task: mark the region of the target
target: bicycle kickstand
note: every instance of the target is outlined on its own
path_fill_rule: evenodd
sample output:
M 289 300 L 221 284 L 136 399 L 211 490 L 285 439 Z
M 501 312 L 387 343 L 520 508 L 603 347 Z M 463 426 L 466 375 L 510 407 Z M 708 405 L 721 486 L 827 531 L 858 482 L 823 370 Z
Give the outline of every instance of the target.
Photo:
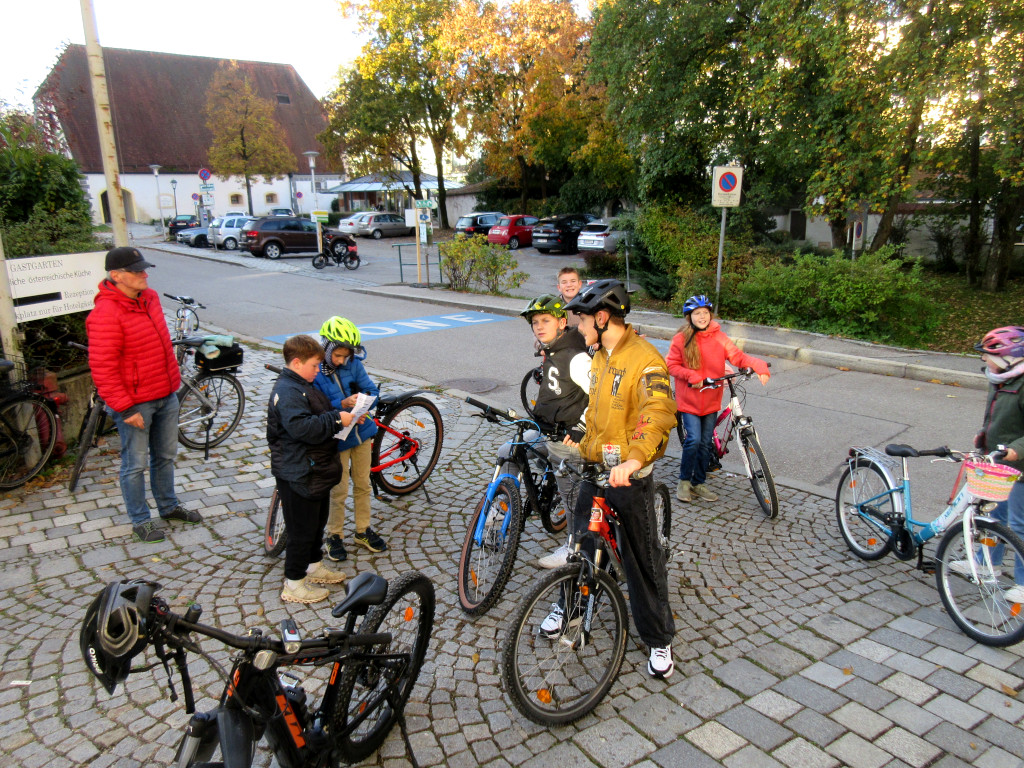
M 917 569 L 926 574 L 934 574 L 936 569 L 936 564 L 934 559 L 925 560 L 923 554 L 925 546 L 921 545 L 918 548 L 918 556 Z
M 420 768 L 413 752 L 407 728 L 404 712 L 399 716 L 399 725 L 405 745 L 407 755 L 413 767 L 414 768 Z

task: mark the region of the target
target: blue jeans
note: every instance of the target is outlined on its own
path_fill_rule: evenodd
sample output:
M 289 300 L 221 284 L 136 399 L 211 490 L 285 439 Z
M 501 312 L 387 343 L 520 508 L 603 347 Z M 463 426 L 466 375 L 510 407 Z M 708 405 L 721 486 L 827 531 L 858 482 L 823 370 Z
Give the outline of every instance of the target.
M 706 477 L 706 471 L 712 452 L 714 429 L 717 418 L 717 413 L 700 416 L 683 412 L 676 415 L 681 418 L 685 433 L 683 442 L 679 476 L 679 480 L 689 480 L 694 485 L 704 484 Z
M 119 414 L 114 413 L 113 417 L 121 439 L 120 485 L 127 511 L 133 526 L 149 521 L 151 514 L 146 501 L 145 472 L 148 463 L 152 494 L 161 515 L 170 513 L 179 502 L 174 489 L 174 463 L 177 447 L 179 401 L 176 394 L 172 393 L 166 397 L 137 405 L 138 412 L 142 414 L 145 424 L 144 428 L 140 429 L 127 425 Z
M 1008 499 L 998 503 L 995 509 L 989 516 L 1007 525 L 1014 532 L 1024 539 L 1024 482 L 1018 482 L 1014 484 Z M 1015 557 L 1014 570 L 1014 582 L 1019 585 L 1024 585 L 1024 565 L 1019 558 Z M 993 564 L 1002 564 L 1004 547 L 1000 544 L 992 552 Z

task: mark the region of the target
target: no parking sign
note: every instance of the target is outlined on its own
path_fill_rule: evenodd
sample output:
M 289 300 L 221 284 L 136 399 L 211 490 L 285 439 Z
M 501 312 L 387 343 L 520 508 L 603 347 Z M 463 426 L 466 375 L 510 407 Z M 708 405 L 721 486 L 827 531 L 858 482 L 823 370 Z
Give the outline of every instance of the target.
M 740 204 L 743 170 L 740 166 L 715 166 L 714 171 L 712 193 L 712 207 L 735 207 Z

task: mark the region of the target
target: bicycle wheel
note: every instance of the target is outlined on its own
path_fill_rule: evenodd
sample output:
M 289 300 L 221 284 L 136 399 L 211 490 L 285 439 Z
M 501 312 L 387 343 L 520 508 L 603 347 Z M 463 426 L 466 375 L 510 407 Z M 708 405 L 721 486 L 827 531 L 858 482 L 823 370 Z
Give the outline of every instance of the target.
M 286 525 L 277 489 L 275 489 L 271 496 L 264 528 L 264 546 L 265 554 L 271 557 L 278 557 L 286 548 L 288 536 Z
M 179 310 L 181 320 L 181 327 L 184 335 L 189 336 L 199 330 L 199 319 L 197 314 L 192 308 L 183 308 Z
M 542 367 L 539 366 L 526 373 L 521 383 L 520 391 L 521 401 L 528 414 L 533 415 L 533 408 L 536 404 L 539 395 L 542 379 Z
M 707 472 L 711 473 L 722 469 L 721 458 L 727 454 L 733 427 L 730 408 L 726 408 L 719 415 L 715 426 L 711 452 L 708 463 Z
M 0 489 L 7 490 L 21 486 L 40 472 L 51 455 L 56 439 L 57 417 L 44 398 L 34 395 L 26 394 L 16 400 L 0 405 Z
M 245 398 L 244 390 L 236 378 L 228 374 L 215 372 L 184 382 L 179 394 L 179 424 L 178 441 L 189 448 L 198 449 L 217 446 L 226 440 L 237 426 L 244 412 Z
M 568 498 L 563 499 L 561 493 L 558 489 L 553 475 L 546 475 L 545 483 L 550 483 L 553 487 L 550 492 L 552 498 L 548 504 L 541 503 L 540 517 L 543 527 L 549 532 L 555 534 L 561 533 L 565 528 L 574 505 L 578 492 L 579 482 L 575 478 Z M 542 500 L 545 493 L 542 488 L 541 493 Z
M 359 255 L 349 253 L 344 257 L 343 262 L 346 269 L 351 270 L 357 269 L 360 265 L 361 261 Z
M 740 438 L 749 466 L 750 476 L 750 482 L 757 500 L 763 512 L 768 519 L 776 519 L 779 513 L 779 505 L 776 487 L 769 467 L 755 432 L 751 431 L 741 431 Z
M 1018 558 L 1024 563 L 1024 540 L 1004 524 L 975 517 L 971 542 L 966 542 L 961 524 L 955 524 L 948 529 L 938 547 L 936 557 L 936 583 L 943 604 L 949 615 L 965 634 L 983 645 L 1002 647 L 1014 645 L 1024 640 L 1024 605 L 1007 601 L 1004 593 L 1014 585 L 1014 563 Z M 975 559 L 978 581 L 974 581 L 970 573 L 970 557 Z
M 510 576 L 516 557 L 522 526 L 522 510 L 518 491 L 507 478 L 500 481 L 490 504 L 485 506 L 487 495 L 483 495 L 469 521 L 469 525 L 460 556 L 458 579 L 458 590 L 460 605 L 467 614 L 475 616 L 486 612 L 499 598 Z M 482 542 L 478 544 L 474 538 L 480 516 L 485 516 Z
M 388 632 L 393 638 L 389 644 L 371 647 L 369 653 L 389 655 L 345 666 L 331 720 L 329 733 L 340 756 L 345 762 L 359 762 L 379 748 L 402 713 L 422 668 L 433 625 L 435 608 L 435 589 L 428 578 L 418 573 L 408 573 L 390 582 L 385 602 L 371 608 L 361 623 L 360 633 Z
M 327 264 L 327 254 L 321 253 L 312 257 L 312 265 L 315 269 L 319 270 L 324 268 Z
M 664 483 L 657 483 L 654 488 L 654 511 L 656 527 L 662 547 L 668 552 L 670 548 L 669 539 L 671 524 L 671 498 L 669 489 Z
M 75 463 L 72 469 L 69 481 L 69 491 L 74 491 L 77 486 L 81 471 L 84 467 L 87 455 L 94 445 L 100 421 L 104 414 L 103 411 L 104 407 L 102 403 L 98 401 L 93 403 L 89 410 L 83 418 L 83 422 L 78 441 L 78 452 Z
M 894 494 L 881 495 L 892 489 L 885 476 L 876 464 L 866 459 L 858 458 L 843 472 L 837 488 L 835 506 L 840 532 L 851 551 L 860 558 L 869 561 L 880 559 L 889 551 L 891 529 L 884 519 L 897 513 Z M 868 499 L 874 499 L 868 504 L 864 504 Z M 858 509 L 858 503 L 864 506 Z
M 549 573 L 522 602 L 503 647 L 501 669 L 504 686 L 517 710 L 531 720 L 542 725 L 564 725 L 583 717 L 598 705 L 614 683 L 624 658 L 628 629 L 626 603 L 616 582 L 605 571 L 597 570 L 589 589 L 581 589 L 583 567 L 571 564 Z M 541 631 L 541 626 L 555 606 L 563 607 L 562 630 L 553 637 Z M 592 611 L 589 635 L 584 635 L 582 618 Z
M 408 494 L 422 486 L 433 470 L 438 460 L 444 438 L 444 426 L 437 406 L 431 401 L 422 397 L 411 397 L 382 419 L 382 424 L 399 434 L 380 428 L 373 439 L 371 459 L 371 466 L 376 473 L 378 483 L 386 492 L 396 495 Z

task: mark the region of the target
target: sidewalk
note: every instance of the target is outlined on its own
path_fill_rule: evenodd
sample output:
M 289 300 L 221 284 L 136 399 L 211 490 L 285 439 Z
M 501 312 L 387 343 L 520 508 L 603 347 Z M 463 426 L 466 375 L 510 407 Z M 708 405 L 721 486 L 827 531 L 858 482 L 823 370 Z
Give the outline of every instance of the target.
M 983 390 L 988 386 L 977 357 L 899 348 L 808 332 L 728 321 L 722 321 L 723 330 L 743 349 L 751 354 L 789 359 L 804 363 Z M 315 278 L 345 283 L 349 289 L 367 294 L 514 316 L 520 313 L 527 299 L 554 290 L 554 276 L 562 265 L 583 266 L 582 258 L 539 254 L 531 248 L 515 252 L 521 269 L 531 276 L 516 292 L 516 298 L 473 293 L 459 293 L 440 288 L 430 288 L 413 285 L 407 273 L 405 284 L 398 282 L 397 255 L 387 251 L 385 256 L 375 255 L 369 258 L 370 264 L 353 272 L 335 269 L 316 272 L 310 269 L 308 258 L 270 262 L 234 252 L 223 252 L 162 243 L 153 234 L 137 239 L 138 245 L 199 258 L 213 259 L 250 268 L 308 273 Z M 676 334 L 682 320 L 669 314 L 636 310 L 630 314 L 630 320 L 651 337 L 668 340 Z M 385 248 L 389 245 L 359 239 L 360 252 Z

